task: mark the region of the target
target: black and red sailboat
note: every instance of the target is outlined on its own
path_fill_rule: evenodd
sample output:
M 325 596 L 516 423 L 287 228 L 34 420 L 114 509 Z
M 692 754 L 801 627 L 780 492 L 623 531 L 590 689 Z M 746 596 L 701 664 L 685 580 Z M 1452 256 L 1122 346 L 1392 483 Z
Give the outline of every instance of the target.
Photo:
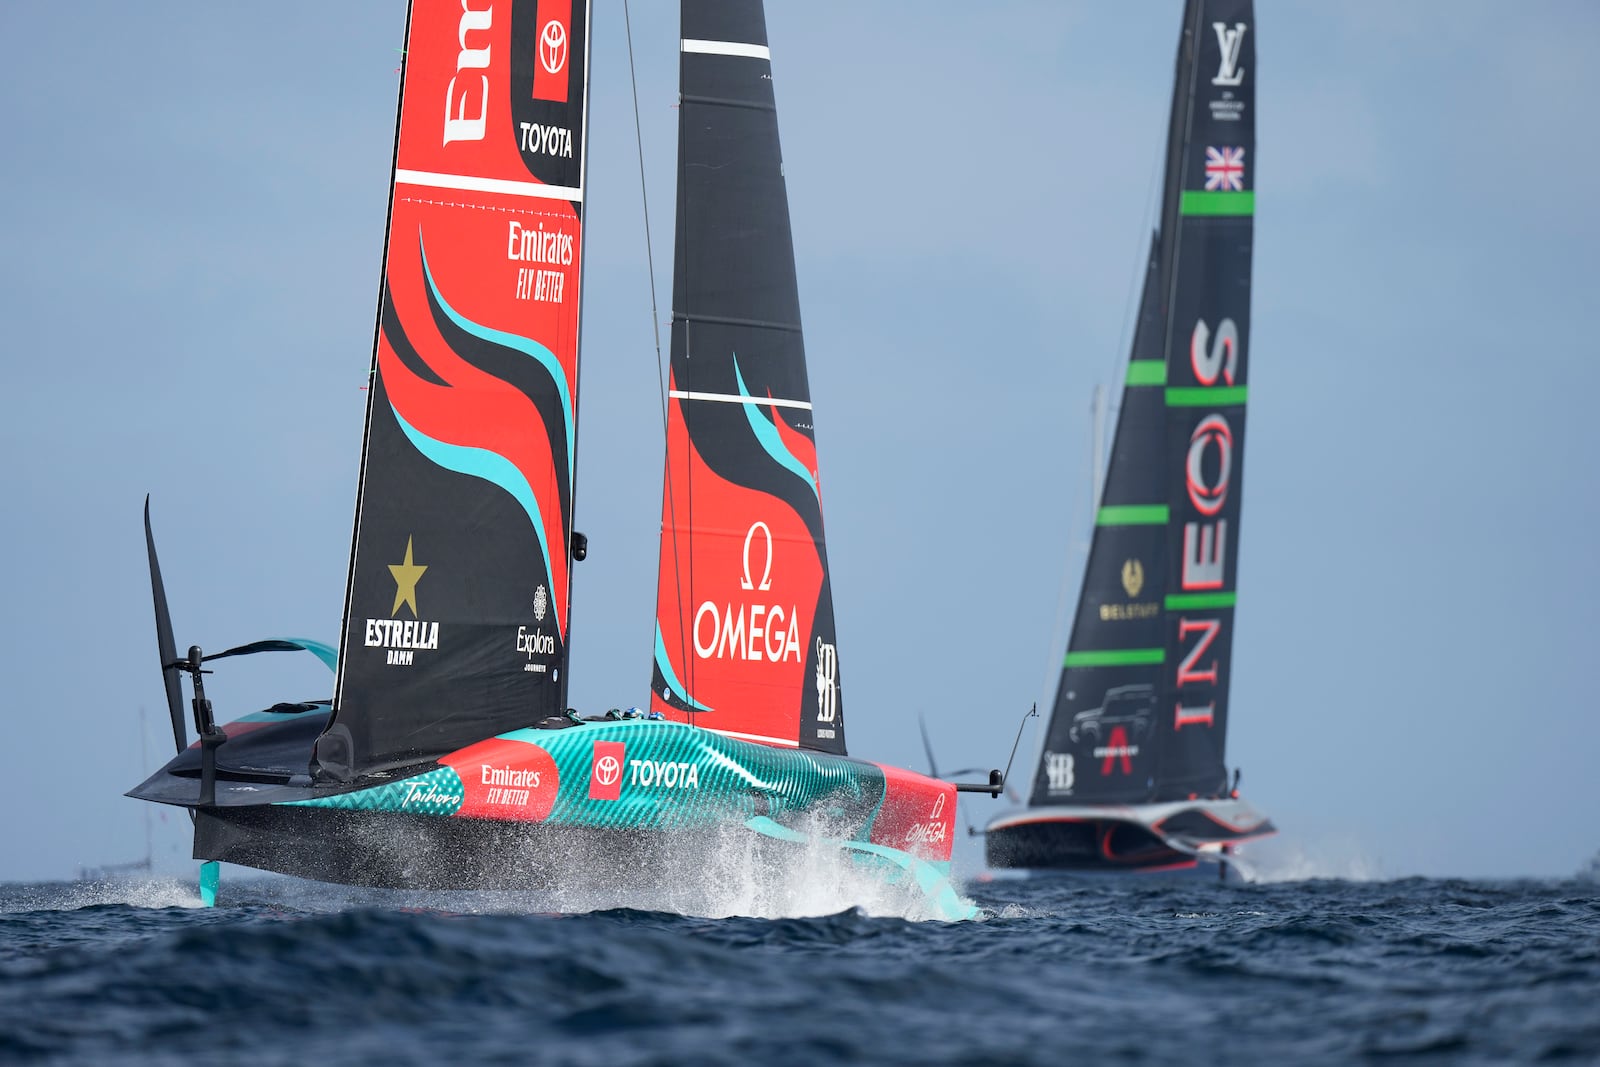
M 823 843 L 918 886 L 944 918 L 972 914 L 947 883 L 955 802 L 952 784 L 846 755 L 812 418 L 765 18 L 757 0 L 683 0 L 675 281 L 660 580 L 650 708 L 586 719 L 566 709 L 572 565 L 586 556 L 586 541 L 573 530 L 590 29 L 585 0 L 413 0 L 409 16 L 384 271 L 348 583 L 333 700 L 275 706 L 219 728 L 203 695 L 203 664 L 226 655 L 305 648 L 336 658 L 314 642 L 270 639 L 214 655 L 177 656 L 151 539 L 158 636 L 179 756 L 130 794 L 194 812 L 196 857 L 337 882 L 383 886 L 479 888 L 631 880 L 698 842 L 745 834 L 768 849 Z M 196 745 L 188 745 L 178 688 L 181 672 L 193 675 Z
M 1248 380 L 1251 263 L 1255 190 L 1255 28 L 1252 0 L 1187 0 L 1179 45 L 1158 230 L 1152 243 L 1120 410 L 1069 645 L 1026 808 L 991 820 L 984 835 L 990 867 L 1088 871 L 1169 870 L 1226 862 L 1237 844 L 1275 832 L 1272 823 L 1239 799 L 1225 759 L 1237 584 Z

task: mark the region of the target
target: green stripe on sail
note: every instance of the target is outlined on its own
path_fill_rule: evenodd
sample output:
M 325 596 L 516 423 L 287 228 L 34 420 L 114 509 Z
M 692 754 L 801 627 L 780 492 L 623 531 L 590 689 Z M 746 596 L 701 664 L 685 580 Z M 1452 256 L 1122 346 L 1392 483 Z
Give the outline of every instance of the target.
M 1231 608 L 1236 605 L 1237 592 L 1222 592 L 1220 593 L 1183 594 L 1169 595 L 1165 597 L 1165 607 L 1167 611 Z
M 1129 366 L 1126 382 L 1127 386 L 1163 386 L 1167 383 L 1165 360 L 1131 360 Z
M 1164 648 L 1149 648 L 1145 649 L 1106 650 L 1068 652 L 1065 658 L 1065 667 L 1093 667 L 1139 665 L 1160 665 L 1164 660 Z
M 1235 192 L 1229 191 L 1184 191 L 1181 196 L 1180 214 L 1184 216 L 1254 216 L 1254 191 Z
M 1096 519 L 1097 526 L 1150 525 L 1165 525 L 1169 518 L 1169 508 L 1165 505 L 1123 505 L 1119 506 L 1101 506 Z
M 1170 407 L 1200 407 L 1209 406 L 1220 407 L 1246 404 L 1248 386 L 1241 385 L 1220 387 L 1168 387 L 1165 393 L 1165 404 Z

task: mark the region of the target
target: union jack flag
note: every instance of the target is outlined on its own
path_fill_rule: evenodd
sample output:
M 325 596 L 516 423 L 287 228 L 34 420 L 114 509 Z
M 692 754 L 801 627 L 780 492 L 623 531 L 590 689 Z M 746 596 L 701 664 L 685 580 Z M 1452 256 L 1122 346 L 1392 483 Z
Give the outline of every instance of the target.
M 1245 149 L 1241 147 L 1226 147 L 1222 148 L 1206 147 L 1205 179 L 1205 190 L 1220 190 L 1243 191 Z

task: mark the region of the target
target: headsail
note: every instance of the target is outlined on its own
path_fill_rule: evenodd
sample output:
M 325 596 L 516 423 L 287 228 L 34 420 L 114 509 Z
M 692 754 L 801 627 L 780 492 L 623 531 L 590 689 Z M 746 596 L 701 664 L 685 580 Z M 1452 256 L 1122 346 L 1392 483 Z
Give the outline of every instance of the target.
M 669 716 L 744 737 L 843 753 L 845 743 L 838 660 L 787 198 L 763 8 L 757 0 L 686 0 L 682 3 L 678 180 L 670 388 L 652 705 Z
M 1179 49 L 1159 238 L 1153 245 L 1113 450 L 1076 618 L 1031 798 L 1031 804 L 1137 803 L 1219 795 L 1226 789 L 1224 751 L 1240 526 L 1254 188 L 1254 24 L 1251 0 L 1189 0 Z
M 409 19 L 384 270 L 334 714 L 315 751 L 318 772 L 341 780 L 426 759 L 560 711 L 564 703 L 581 270 L 588 14 L 586 0 L 518 0 L 489 4 L 415 0 Z

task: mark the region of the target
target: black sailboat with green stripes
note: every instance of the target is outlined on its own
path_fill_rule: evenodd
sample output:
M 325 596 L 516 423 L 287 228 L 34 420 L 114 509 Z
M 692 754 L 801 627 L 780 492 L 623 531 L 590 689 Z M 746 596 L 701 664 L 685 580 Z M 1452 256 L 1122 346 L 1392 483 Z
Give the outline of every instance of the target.
M 990 867 L 1086 870 L 1169 870 L 1225 860 L 1239 842 L 1274 832 L 1270 822 L 1238 799 L 1225 754 L 1237 590 L 1248 377 L 1251 262 L 1255 195 L 1255 31 L 1251 0 L 1187 0 L 1179 46 L 1159 226 L 1152 243 L 1121 405 L 1072 633 L 1026 808 L 991 821 L 985 839 Z

